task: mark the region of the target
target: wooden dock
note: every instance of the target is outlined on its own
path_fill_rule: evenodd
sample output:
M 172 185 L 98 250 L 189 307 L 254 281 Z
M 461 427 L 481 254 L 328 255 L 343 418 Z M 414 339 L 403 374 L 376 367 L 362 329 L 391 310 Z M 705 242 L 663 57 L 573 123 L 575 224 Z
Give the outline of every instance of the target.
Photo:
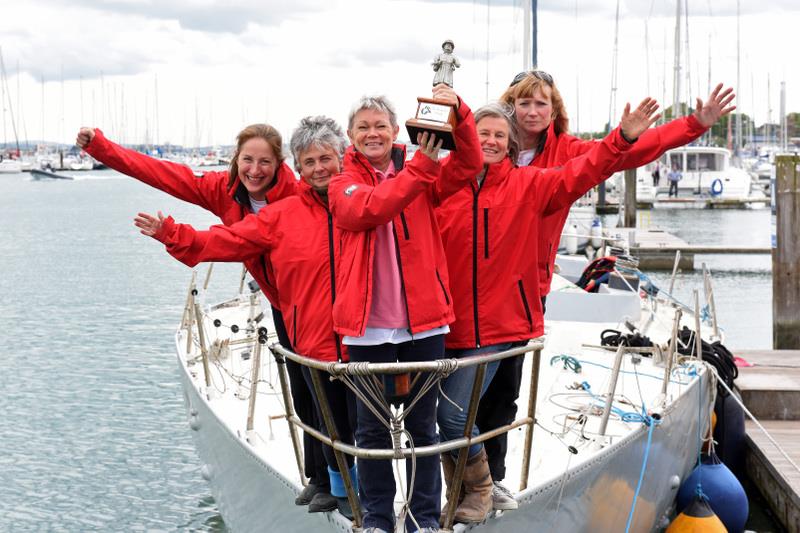
M 644 270 L 669 270 L 673 268 L 676 251 L 681 251 L 679 267 L 684 270 L 693 270 L 695 266 L 694 256 L 700 254 L 750 254 L 766 255 L 770 254 L 772 249 L 766 246 L 706 245 L 693 245 L 668 232 L 657 229 L 623 228 L 617 228 L 613 230 L 630 239 L 632 235 L 631 254 L 639 258 L 639 267 Z
M 750 367 L 740 367 L 736 385 L 744 403 L 795 464 L 800 464 L 800 350 L 742 350 L 734 353 L 756 366 Z M 748 420 L 746 424 L 746 439 L 747 449 L 745 462 L 747 474 L 758 488 L 782 525 L 790 532 L 800 532 L 800 474 L 776 448 L 754 422 Z

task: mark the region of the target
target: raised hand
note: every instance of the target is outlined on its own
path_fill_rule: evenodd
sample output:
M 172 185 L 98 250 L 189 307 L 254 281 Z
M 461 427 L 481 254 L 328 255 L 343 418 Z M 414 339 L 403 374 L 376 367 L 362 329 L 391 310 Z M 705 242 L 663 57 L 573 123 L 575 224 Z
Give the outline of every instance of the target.
M 154 237 L 161 228 L 165 219 L 161 211 L 158 211 L 158 218 L 152 216 L 146 213 L 138 213 L 134 220 L 134 225 L 139 228 L 141 233 L 147 236 Z
M 697 119 L 704 127 L 709 128 L 721 118 L 736 109 L 736 106 L 729 106 L 735 97 L 732 87 L 722 90 L 724 84 L 720 83 L 714 89 L 711 93 L 706 103 L 705 103 L 698 97 L 696 101 L 696 108 L 694 115 Z
M 457 95 L 453 89 L 444 83 L 440 83 L 433 87 L 432 94 L 433 98 L 439 100 L 445 101 L 450 104 L 454 106 L 458 107 L 459 103 Z
M 94 137 L 95 135 L 95 130 L 92 128 L 82 127 L 79 131 L 76 138 L 76 145 L 83 149 L 85 149 Z
M 424 132 L 417 135 L 417 141 L 419 145 L 419 150 L 433 161 L 438 163 L 438 153 L 444 140 L 437 140 L 436 135 L 428 132 Z
M 659 105 L 654 98 L 646 97 L 633 112 L 631 106 L 628 102 L 625 107 L 620 121 L 620 125 L 623 135 L 627 140 L 634 141 L 654 123 L 661 116 L 657 112 Z

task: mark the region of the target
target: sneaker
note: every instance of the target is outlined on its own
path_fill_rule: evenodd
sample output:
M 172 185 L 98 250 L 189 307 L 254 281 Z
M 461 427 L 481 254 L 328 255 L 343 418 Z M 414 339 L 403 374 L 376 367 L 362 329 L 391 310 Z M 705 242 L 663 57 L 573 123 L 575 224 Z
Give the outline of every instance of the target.
M 440 529 L 439 528 L 431 527 L 424 527 L 426 528 L 419 529 L 417 533 L 439 533 Z
M 338 509 L 338 503 L 337 498 L 333 496 L 327 491 L 320 491 L 315 494 L 308 506 L 308 513 L 328 512 Z
M 518 502 L 515 500 L 511 491 L 499 482 L 493 482 L 492 499 L 493 508 L 496 510 L 516 510 L 518 507 Z
M 363 530 L 362 533 L 388 533 L 387 531 L 377 527 L 370 527 Z
M 322 489 L 319 485 L 309 482 L 295 499 L 295 504 L 299 506 L 303 506 L 308 505 L 312 500 L 315 494 L 319 492 Z

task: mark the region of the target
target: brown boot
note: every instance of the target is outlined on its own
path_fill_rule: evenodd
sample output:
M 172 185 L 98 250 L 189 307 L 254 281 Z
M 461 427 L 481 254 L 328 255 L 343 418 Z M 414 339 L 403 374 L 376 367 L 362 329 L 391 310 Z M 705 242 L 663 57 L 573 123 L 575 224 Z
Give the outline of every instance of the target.
M 450 486 L 451 486 L 455 468 L 455 461 L 449 452 L 441 453 L 441 461 L 444 477 L 445 484 L 447 489 L 446 494 L 449 494 Z M 442 508 L 440 519 L 440 524 L 444 524 L 447 510 L 448 503 L 446 501 Z M 459 504 L 463 496 L 464 492 L 462 483 L 462 488 L 459 492 Z
M 464 496 L 455 513 L 455 521 L 463 523 L 474 523 L 483 521 L 492 509 L 492 493 L 493 485 L 485 450 L 482 448 L 479 454 L 469 459 L 466 464 L 463 477 Z

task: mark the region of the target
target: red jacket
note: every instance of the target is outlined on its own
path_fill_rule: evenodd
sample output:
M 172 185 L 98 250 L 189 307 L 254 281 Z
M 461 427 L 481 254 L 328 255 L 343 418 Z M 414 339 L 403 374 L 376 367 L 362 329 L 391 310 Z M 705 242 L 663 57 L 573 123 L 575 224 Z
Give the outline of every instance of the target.
M 649 129 L 641 135 L 631 149 L 616 160 L 612 167 L 611 173 L 626 169 L 640 167 L 658 158 L 666 151 L 686 144 L 698 138 L 707 130 L 694 116 L 690 116 L 673 120 L 658 127 Z M 540 259 L 540 290 L 543 297 L 549 294 L 553 268 L 562 231 L 569 213 L 570 205 L 564 208 L 548 215 L 542 220 L 541 235 L 538 245 L 538 255 Z M 568 160 L 585 153 L 598 143 L 597 141 L 581 139 L 565 133 L 556 136 L 552 121 L 543 148 L 529 165 L 544 168 L 550 168 L 564 165 Z
M 300 182 L 298 195 L 264 208 L 256 215 L 229 226 L 217 225 L 206 231 L 197 231 L 191 225 L 177 224 L 169 217 L 156 235 L 173 257 L 192 267 L 202 261 L 239 261 L 266 256 L 274 272 L 285 325 L 295 351 L 322 361 L 341 361 L 347 358 L 338 336 L 333 329 L 332 310 L 334 298 L 335 258 L 338 252 L 338 230 L 334 229 L 332 217 L 327 207 L 308 184 Z
M 620 157 L 632 146 L 624 140 L 617 129 L 601 142 L 595 143 L 586 155 L 567 161 L 562 168 L 542 169 L 530 166 L 518 168 L 507 158 L 502 162 L 490 165 L 481 186 L 473 179 L 470 185 L 443 202 L 437 212 L 444 247 L 451 276 L 451 287 L 456 320 L 446 338 L 446 348 L 456 349 L 471 348 L 534 338 L 543 334 L 538 247 L 542 222 L 552 213 L 563 211 L 588 190 L 611 175 Z
M 450 323 L 454 318 L 449 292 L 447 266 L 434 210 L 442 198 L 463 187 L 481 169 L 481 154 L 472 114 L 466 104 L 461 102 L 458 111 L 458 122 L 455 133 L 458 149 L 440 163 L 434 162 L 419 151 L 406 165 L 404 146 L 395 146 L 391 155 L 398 175 L 379 184 L 372 166 L 363 154 L 351 149 L 345 154 L 343 173 L 332 179 L 329 188 L 329 200 L 335 223 L 341 230 L 342 241 L 336 282 L 337 296 L 333 311 L 334 328 L 342 335 L 363 336 L 372 302 L 372 279 L 375 227 L 393 221 L 398 254 L 398 261 L 411 335 Z
M 86 148 L 86 152 L 109 167 L 180 199 L 199 206 L 218 216 L 224 225 L 231 225 L 243 219 L 252 212 L 247 191 L 238 179 L 234 187 L 228 188 L 229 171 L 209 171 L 197 176 L 192 169 L 182 164 L 156 159 L 113 143 L 105 137 L 100 129 L 96 129 L 94 137 Z M 244 264 L 272 305 L 279 308 L 273 275 L 269 273 L 266 261 L 259 257 L 251 257 Z M 275 184 L 267 191 L 267 202 L 272 203 L 296 193 L 297 181 L 288 165 L 284 162 L 277 171 Z

